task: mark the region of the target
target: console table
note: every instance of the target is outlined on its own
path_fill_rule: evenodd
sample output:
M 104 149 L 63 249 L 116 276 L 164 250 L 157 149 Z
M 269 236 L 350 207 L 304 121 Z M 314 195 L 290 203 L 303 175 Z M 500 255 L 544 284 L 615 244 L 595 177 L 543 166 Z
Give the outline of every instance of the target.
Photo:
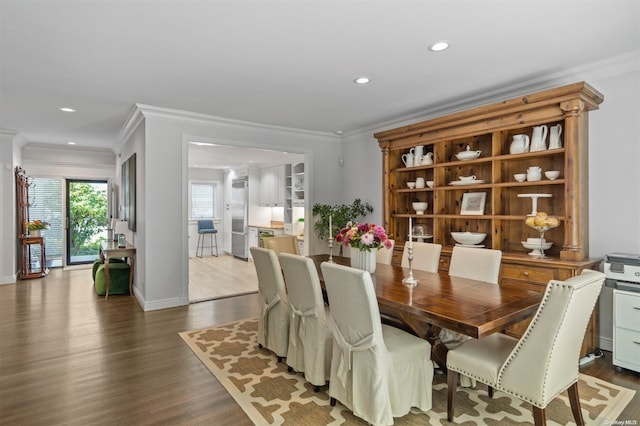
M 105 295 L 105 299 L 107 299 L 109 294 L 110 279 L 109 266 L 109 260 L 112 258 L 127 258 L 130 266 L 129 277 L 129 291 L 130 295 L 134 295 L 132 290 L 133 284 L 134 270 L 136 249 L 134 246 L 128 243 L 123 247 L 118 245 L 118 241 L 106 240 L 102 240 L 100 243 L 100 260 L 104 263 L 106 288 Z
M 23 279 L 40 278 L 46 276 L 46 254 L 44 241 L 43 237 L 23 236 L 19 237 L 20 247 L 20 255 L 21 259 L 20 264 L 20 278 Z M 39 246 L 40 250 L 40 263 L 39 267 L 33 267 L 31 262 L 32 246 Z

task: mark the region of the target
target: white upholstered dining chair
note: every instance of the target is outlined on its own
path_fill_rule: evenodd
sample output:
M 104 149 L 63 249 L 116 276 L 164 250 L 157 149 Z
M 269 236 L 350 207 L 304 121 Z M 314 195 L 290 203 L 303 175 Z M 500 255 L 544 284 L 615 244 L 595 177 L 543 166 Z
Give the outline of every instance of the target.
M 457 377 L 459 373 L 467 375 L 489 386 L 490 396 L 495 389 L 532 404 L 535 425 L 545 425 L 545 407 L 563 391 L 567 390 L 574 419 L 578 425 L 584 425 L 578 393 L 579 363 L 580 350 L 588 322 L 604 282 L 604 273 L 585 269 L 582 274 L 563 281 L 551 280 L 548 284 L 544 296 L 536 314 L 524 334 L 519 340 L 499 332 L 477 340 L 468 340 L 447 353 L 448 383 L 448 398 L 447 415 L 449 421 L 453 421 Z
M 273 250 L 253 246 L 250 249 L 258 279 L 258 289 L 261 302 L 261 313 L 258 324 L 258 342 L 260 347 L 264 347 L 274 352 L 280 362 L 287 355 L 289 330 L 289 322 L 290 310 L 281 268 L 277 256 Z
M 396 328 L 381 324 L 379 311 L 372 279 L 368 272 L 332 263 L 324 262 L 321 266 L 330 306 L 329 326 L 334 337 L 329 388 L 332 406 L 337 399 L 357 416 L 374 425 L 393 425 L 393 417 L 405 416 L 413 406 L 424 411 L 431 409 L 433 369 L 430 357 L 430 344 L 424 340 Z
M 391 245 L 390 249 L 383 246 L 377 250 L 376 255 L 376 263 L 388 264 L 388 265 L 392 263 L 393 252 L 395 244 L 395 240 L 389 239 Z
M 412 244 L 413 250 L 412 268 L 418 270 L 437 273 L 438 269 L 442 245 L 432 243 L 414 242 Z M 409 267 L 409 256 L 408 249 L 409 244 L 405 242 L 401 265 L 404 269 Z
M 327 322 L 329 307 L 324 304 L 320 282 L 314 262 L 310 258 L 283 252 L 279 257 L 284 276 L 291 313 L 290 322 L 289 339 L 286 362 L 291 368 L 298 372 L 303 372 L 306 380 L 315 386 L 315 392 L 329 380 L 331 353 L 333 338 Z
M 472 279 L 497 284 L 499 279 L 502 252 L 499 250 L 454 246 L 450 260 L 449 271 L 449 276 Z M 470 338 L 470 337 L 460 333 L 446 329 L 442 329 L 439 335 L 440 339 L 448 349 L 454 348 Z M 476 383 L 473 379 L 461 374 L 460 382 L 463 387 L 474 387 Z
M 472 279 L 497 284 L 499 279 L 502 253 L 500 250 L 454 246 L 450 260 L 449 271 L 449 275 L 459 277 Z

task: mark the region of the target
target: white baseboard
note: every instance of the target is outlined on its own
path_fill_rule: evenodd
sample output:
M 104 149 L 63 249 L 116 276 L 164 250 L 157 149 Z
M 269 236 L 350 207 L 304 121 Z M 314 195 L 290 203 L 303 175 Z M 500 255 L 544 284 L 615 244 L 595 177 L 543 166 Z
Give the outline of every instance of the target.
M 165 309 L 183 306 L 189 305 L 189 300 L 181 297 L 159 300 L 151 301 L 149 302 L 141 300 L 138 293 L 134 291 L 142 307 L 145 312 L 150 311 Z
M 12 275 L 14 276 L 6 276 L 0 277 L 0 285 L 10 284 L 14 284 L 17 283 L 17 275 Z
M 611 338 L 607 338 L 600 336 L 599 339 L 599 349 L 611 352 L 613 352 L 613 341 Z

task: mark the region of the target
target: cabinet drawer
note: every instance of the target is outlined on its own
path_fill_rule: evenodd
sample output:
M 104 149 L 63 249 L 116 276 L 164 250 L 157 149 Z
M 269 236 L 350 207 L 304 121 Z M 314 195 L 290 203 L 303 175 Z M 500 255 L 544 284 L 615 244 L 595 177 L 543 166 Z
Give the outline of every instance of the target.
M 509 279 L 546 284 L 550 280 L 555 278 L 555 272 L 553 269 L 530 266 L 502 264 L 502 278 Z
M 615 307 L 615 321 L 614 326 L 618 328 L 622 327 L 626 329 L 640 332 L 640 296 L 635 294 L 616 290 L 614 292 L 615 301 L 614 299 Z
M 614 365 L 618 361 L 635 365 L 637 372 L 640 365 L 640 332 L 636 331 L 633 331 L 616 327 L 614 333 L 615 334 L 614 341 Z

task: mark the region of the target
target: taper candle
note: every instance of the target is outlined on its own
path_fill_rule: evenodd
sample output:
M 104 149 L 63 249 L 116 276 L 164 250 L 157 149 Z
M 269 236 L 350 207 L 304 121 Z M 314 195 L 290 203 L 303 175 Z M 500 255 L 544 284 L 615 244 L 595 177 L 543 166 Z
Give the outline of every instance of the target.
M 329 218 L 329 238 L 333 238 L 332 231 L 332 215 L 330 215 Z
M 412 244 L 412 219 L 413 218 L 409 217 L 409 241 L 410 247 Z

